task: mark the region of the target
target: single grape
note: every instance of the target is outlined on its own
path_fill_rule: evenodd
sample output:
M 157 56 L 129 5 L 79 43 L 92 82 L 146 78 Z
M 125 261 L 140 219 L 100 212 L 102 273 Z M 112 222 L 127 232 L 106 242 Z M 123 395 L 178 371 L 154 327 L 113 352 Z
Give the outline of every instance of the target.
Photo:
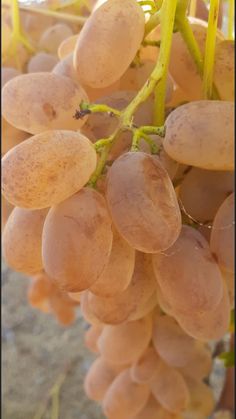
M 142 9 L 135 0 L 123 0 L 122 3 L 118 0 L 109 0 L 90 15 L 88 19 L 80 32 L 74 53 L 74 64 L 80 80 L 82 84 L 90 86 L 94 88 L 103 88 L 110 85 L 119 79 L 128 68 L 135 56 L 141 43 L 144 34 L 145 18 Z
M 128 369 L 121 372 L 115 379 L 111 385 L 106 393 L 102 403 L 102 407 L 104 412 L 107 417 L 115 419 L 127 419 L 136 415 L 143 408 L 147 401 L 150 393 L 150 391 L 147 385 L 143 384 L 134 383 L 131 379 L 130 374 L 130 370 Z
M 167 315 L 163 315 L 159 316 L 156 316 L 153 327 L 153 333 L 152 338 L 154 346 L 157 352 L 162 359 L 169 365 L 175 367 L 182 367 L 189 363 L 193 358 L 195 351 L 194 340 L 183 331 L 174 318 Z
M 152 321 L 151 316 L 147 316 L 137 321 L 126 322 L 115 326 L 105 325 L 99 338 L 97 343 L 101 356 L 109 362 L 117 364 L 127 364 L 137 360 L 148 346 L 151 338 L 152 328 Z
M 212 355 L 210 349 L 206 347 L 206 345 L 199 341 L 195 340 L 195 344 L 194 348 L 195 348 L 194 354 L 191 360 L 184 366 L 178 369 L 185 379 L 189 377 L 194 379 L 198 381 L 203 379 L 207 377 L 210 373 L 212 369 Z
M 51 277 L 55 278 L 58 287 L 68 292 L 79 292 L 88 288 L 97 280 L 108 263 L 112 244 L 112 240 L 111 221 L 107 210 L 105 201 L 101 194 L 90 188 L 84 188 L 76 194 L 50 209 L 44 225 L 42 251 L 44 269 Z
M 138 250 L 148 253 L 156 253 L 168 248 L 174 243 L 180 232 L 181 225 L 180 212 L 174 190 L 171 182 L 166 171 L 155 157 L 141 152 L 130 152 L 123 155 L 117 160 L 113 164 L 108 173 L 107 178 L 107 184 L 106 197 L 113 221 L 118 231 L 131 246 Z
M 2 159 L 2 192 L 6 199 L 13 204 L 20 207 L 34 209 L 46 208 L 59 203 L 72 195 L 81 189 L 86 183 L 95 169 L 96 165 L 96 153 L 89 140 L 78 132 L 68 131 L 58 131 L 54 130 L 45 132 L 31 137 L 10 150 Z
M 40 53 L 35 54 L 29 61 L 27 65 L 27 73 L 46 72 L 50 72 L 54 67 L 57 63 L 58 61 L 57 57 L 51 54 L 43 52 L 38 52 Z
M 202 341 L 216 340 L 220 340 L 227 333 L 230 323 L 230 302 L 227 287 L 223 282 L 223 295 L 220 301 L 217 306 L 213 309 L 209 311 L 197 312 L 199 311 L 193 311 L 186 313 L 179 312 L 175 311 L 175 317 L 181 326 L 189 336 L 191 336 Z
M 183 225 L 181 233 L 174 245 L 164 252 L 156 254 L 152 256 L 154 270 L 159 285 L 164 297 L 170 305 L 172 309 L 183 311 L 190 313 L 197 311 L 205 311 L 214 309 L 221 300 L 223 293 L 223 279 L 219 268 L 210 250 L 208 243 L 198 231 L 189 226 Z
M 9 81 L 3 88 L 2 93 L 3 117 L 10 123 L 17 128 L 33 134 L 37 134 L 50 129 L 62 129 L 77 130 L 86 122 L 86 117 L 77 121 L 74 117 L 75 112 L 78 108 L 82 100 L 88 101 L 88 98 L 83 88 L 66 77 L 51 73 L 44 72 L 35 73 L 20 75 Z
M 180 186 L 179 198 L 184 208 L 185 212 L 199 222 L 205 222 L 213 220 L 219 207 L 227 197 L 234 190 L 234 176 L 233 172 L 228 172 L 205 170 L 196 168 L 192 168 L 185 176 Z
M 122 368 L 116 365 L 106 362 L 102 357 L 98 357 L 93 363 L 90 367 L 84 381 L 84 388 L 87 396 L 92 400 L 98 401 L 102 401 L 110 387 L 112 383 L 116 377 L 122 370 Z
M 42 254 L 41 256 L 42 248 L 42 233 L 43 227 L 48 210 L 49 209 L 35 210 L 34 211 L 17 207 L 16 206 L 11 213 L 4 228 L 2 240 L 3 251 L 3 255 L 6 262 L 11 268 L 18 272 L 22 272 L 28 274 L 35 274 L 43 269 Z
M 174 110 L 167 118 L 165 123 L 166 127 L 166 135 L 163 143 L 166 153 L 173 159 L 181 163 L 202 168 L 202 169 L 226 171 L 234 170 L 234 102 L 214 101 L 205 100 L 192 102 L 181 106 Z
M 153 378 L 150 383 L 150 387 L 153 395 L 163 408 L 171 413 L 176 414 L 183 412 L 187 408 L 189 401 L 189 391 L 186 383 L 181 374 L 174 368 L 169 366 L 159 359 L 158 367 L 154 377 Z
M 73 35 L 73 33 L 71 29 L 67 24 L 63 23 L 58 23 L 52 26 L 51 26 L 44 31 L 41 36 L 38 44 L 40 49 L 44 51 L 52 54 L 56 54 L 59 46 L 63 40 Z

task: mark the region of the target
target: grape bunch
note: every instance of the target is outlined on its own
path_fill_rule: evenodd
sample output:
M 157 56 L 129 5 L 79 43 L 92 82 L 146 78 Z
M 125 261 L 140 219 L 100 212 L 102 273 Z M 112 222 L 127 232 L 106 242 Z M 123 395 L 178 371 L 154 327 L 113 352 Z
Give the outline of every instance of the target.
M 230 330 L 231 312 L 234 308 L 234 44 L 232 37 L 232 12 L 228 18 L 229 32 L 227 37 L 222 29 L 225 14 L 222 1 L 218 6 L 211 0 L 208 9 L 203 1 L 168 0 L 158 1 L 114 0 L 61 3 L 57 1 L 49 1 L 36 8 L 17 5 L 17 1 L 3 3 L 2 132 L 2 239 L 4 259 L 11 269 L 29 276 L 28 300 L 32 307 L 54 315 L 64 327 L 75 321 L 78 305 L 89 328 L 85 334 L 85 345 L 97 356 L 85 378 L 85 392 L 89 398 L 101 404 L 105 417 L 112 419 L 207 419 L 217 407 L 213 393 L 206 380 L 212 369 L 212 352 L 208 343 L 220 341 Z

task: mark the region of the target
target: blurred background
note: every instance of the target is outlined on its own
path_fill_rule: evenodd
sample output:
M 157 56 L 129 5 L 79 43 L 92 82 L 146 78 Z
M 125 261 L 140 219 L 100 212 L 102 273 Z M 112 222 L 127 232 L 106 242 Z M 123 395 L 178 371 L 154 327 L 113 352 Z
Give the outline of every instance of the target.
M 41 312 L 29 306 L 27 299 L 27 293 L 28 279 L 8 269 L 3 261 L 2 266 L 2 419 L 102 419 L 104 418 L 97 404 L 87 399 L 83 389 L 83 380 L 87 370 L 94 357 L 85 347 L 83 341 L 84 330 L 88 327 L 80 314 L 81 310 L 77 309 L 77 318 L 74 324 L 66 328 L 59 325 L 53 316 Z M 54 397 L 50 397 L 53 386 L 56 391 Z

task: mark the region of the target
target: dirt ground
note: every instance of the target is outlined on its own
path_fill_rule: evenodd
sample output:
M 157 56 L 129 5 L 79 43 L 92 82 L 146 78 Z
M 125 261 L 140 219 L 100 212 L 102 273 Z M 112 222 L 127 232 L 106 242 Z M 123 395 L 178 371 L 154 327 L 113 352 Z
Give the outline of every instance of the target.
M 83 389 L 83 379 L 94 357 L 85 347 L 83 343 L 83 335 L 87 325 L 83 320 L 78 309 L 77 320 L 74 325 L 67 328 L 60 327 L 54 318 L 30 307 L 27 302 L 26 295 L 28 280 L 22 276 L 11 271 L 3 263 L 2 270 L 2 365 L 3 369 L 2 378 L 2 419 L 105 419 L 98 405 L 88 400 Z M 72 363 L 61 388 L 59 402 L 59 415 L 55 410 L 52 414 L 50 402 L 48 411 L 41 416 L 41 409 L 45 404 L 52 388 L 58 381 L 60 376 L 71 363 Z M 214 386 L 216 400 L 218 399 L 221 390 L 225 372 L 222 368 L 222 363 L 217 361 L 209 382 Z
M 67 328 L 62 327 L 50 316 L 33 309 L 27 304 L 26 293 L 28 280 L 22 276 L 11 271 L 3 264 L 2 269 L 2 365 L 3 369 L 2 376 L 2 419 L 49 419 L 57 417 L 52 415 L 49 406 L 48 413 L 40 417 L 40 408 L 46 401 L 52 387 L 56 383 L 69 364 L 73 363 L 67 374 L 60 393 L 59 419 L 103 419 L 104 417 L 96 403 L 89 401 L 84 393 L 83 386 L 83 378 L 93 358 L 83 344 L 83 336 L 86 325 L 78 311 L 77 320 L 74 325 Z

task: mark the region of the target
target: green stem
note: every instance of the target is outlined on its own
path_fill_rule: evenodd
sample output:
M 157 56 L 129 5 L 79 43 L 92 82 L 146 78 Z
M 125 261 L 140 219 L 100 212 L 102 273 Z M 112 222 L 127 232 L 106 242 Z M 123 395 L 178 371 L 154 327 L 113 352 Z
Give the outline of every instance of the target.
M 197 4 L 197 0 L 191 0 L 189 10 L 189 16 L 194 17 L 195 17 L 196 13 Z
M 164 73 L 162 78 L 158 84 L 155 90 L 154 107 L 154 115 L 153 122 L 155 125 L 160 126 L 164 125 L 165 117 L 165 105 L 166 89 L 168 72 L 166 67 L 165 73 Z
M 187 17 L 183 18 L 185 19 L 177 19 L 176 23 L 176 27 L 180 32 L 185 42 L 191 56 L 194 61 L 195 64 L 198 72 L 201 78 L 203 77 L 203 58 L 201 52 L 201 51 L 195 38 L 190 24 Z M 219 94 L 217 90 L 215 85 L 213 83 L 212 92 L 212 98 L 216 99 L 220 99 Z
M 158 47 L 159 49 L 160 45 L 160 41 L 150 40 L 144 39 L 146 40 L 143 40 L 142 44 L 144 47 L 149 46 Z
M 159 24 L 160 24 L 161 9 L 154 14 L 153 14 L 147 22 L 145 26 L 145 31 L 144 38 Z
M 123 125 L 127 126 L 129 127 L 132 123 L 132 116 L 135 112 L 139 105 L 147 99 L 163 76 L 168 66 L 170 52 L 172 40 L 172 36 L 175 18 L 175 14 L 177 2 L 177 0 L 164 0 L 162 6 L 161 12 L 162 26 L 161 41 L 160 50 L 157 63 L 154 69 L 149 78 L 145 84 L 136 96 L 122 113 L 123 119 Z
M 40 8 L 34 7 L 24 6 L 20 4 L 19 7 L 22 11 L 23 10 L 34 13 L 49 16 L 54 17 L 59 19 L 76 23 L 82 26 L 86 21 L 88 19 L 82 16 L 76 16 L 66 13 L 61 13 L 56 11 Z M 13 0 L 15 1 L 17 0 Z
M 234 10 L 235 4 L 234 0 L 229 0 L 229 6 L 228 4 L 229 9 L 228 18 L 228 38 L 229 40 L 233 40 L 234 21 Z
M 141 6 L 150 6 L 151 10 L 152 13 L 153 11 L 153 14 L 156 10 L 156 6 L 153 0 L 142 0 L 138 1 L 138 4 Z
M 211 99 L 212 95 L 213 81 L 214 63 L 216 42 L 217 26 L 220 1 L 221 0 L 211 0 L 208 20 L 207 35 L 206 42 L 204 59 L 203 78 L 203 94 L 205 99 Z
M 12 17 L 13 33 L 17 34 L 15 35 L 20 35 L 20 16 L 19 9 L 18 0 L 12 0 Z
M 139 128 L 143 133 L 148 134 L 152 134 L 157 135 L 161 137 L 164 137 L 165 135 L 165 127 L 163 126 L 143 126 Z

